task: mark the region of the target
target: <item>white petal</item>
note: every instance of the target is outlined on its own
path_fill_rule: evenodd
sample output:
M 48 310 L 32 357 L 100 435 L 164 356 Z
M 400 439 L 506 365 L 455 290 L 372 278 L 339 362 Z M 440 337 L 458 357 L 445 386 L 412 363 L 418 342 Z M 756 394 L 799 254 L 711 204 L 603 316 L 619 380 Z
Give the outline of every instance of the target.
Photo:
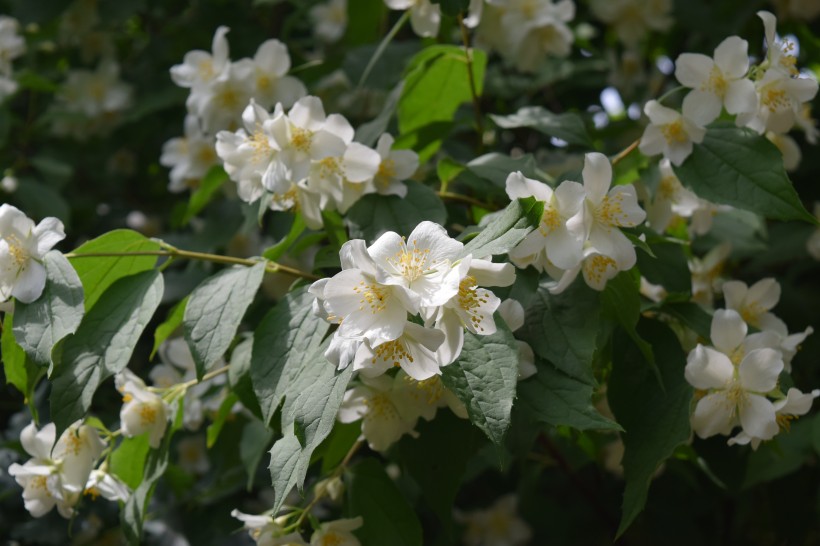
M 722 108 L 722 101 L 716 94 L 702 91 L 698 89 L 694 89 L 685 96 L 683 103 L 683 109 L 686 113 L 685 115 L 697 123 L 702 126 L 709 124 L 719 116 Z
M 524 309 L 520 302 L 512 298 L 502 301 L 497 311 L 512 332 L 516 331 L 524 325 L 525 317 Z
M 610 188 L 612 177 L 612 168 L 608 158 L 604 155 L 596 152 L 586 153 L 582 175 L 587 199 L 594 204 L 600 203 Z
M 581 209 L 585 195 L 584 186 L 577 182 L 567 180 L 562 182 L 556 189 L 554 193 L 556 208 L 561 216 L 567 218 L 571 217 L 578 213 Z
M 748 303 L 755 303 L 763 310 L 767 311 L 773 308 L 779 301 L 781 292 L 781 288 L 778 282 L 772 278 L 766 278 L 759 281 L 750 287 L 746 298 Z
M 506 193 L 511 200 L 520 198 L 533 197 L 540 201 L 549 202 L 553 193 L 552 189 L 547 185 L 536 180 L 525 177 L 520 171 L 509 174 L 506 180 Z
M 317 131 L 322 128 L 326 120 L 325 112 L 321 100 L 314 96 L 307 96 L 298 100 L 288 112 L 288 116 L 293 124 L 299 127 L 312 131 Z M 341 151 L 340 153 L 332 155 L 341 155 Z
M 36 249 L 38 258 L 42 258 L 46 252 L 52 249 L 52 247 L 65 238 L 65 235 L 63 223 L 58 219 L 53 217 L 47 217 L 40 222 L 34 229 L 32 233 L 37 241 Z
M 715 63 L 712 59 L 705 55 L 694 53 L 684 53 L 679 55 L 675 63 L 676 67 L 675 76 L 680 83 L 685 86 L 691 88 L 698 88 L 709 79 L 711 71 Z
M 733 379 L 734 371 L 734 366 L 727 356 L 708 347 L 698 344 L 696 348 L 688 354 L 685 370 L 685 379 L 694 387 L 702 390 L 715 389 L 723 389 Z
M 758 17 L 763 21 L 765 35 L 766 39 L 767 47 L 771 48 L 775 46 L 776 30 L 776 24 L 777 20 L 774 14 L 770 12 L 761 10 L 757 12 Z
M 12 290 L 11 295 L 23 303 L 31 303 L 38 299 L 44 290 L 46 279 L 46 274 L 45 269 L 39 262 L 29 259 L 25 267 L 19 274 Z
M 750 351 L 741 361 L 739 367 L 739 376 L 741 384 L 745 390 L 762 393 L 766 393 L 777 387 L 777 379 L 784 366 L 780 352 L 773 349 L 765 348 Z
M 516 275 L 514 266 L 509 263 L 494 263 L 488 260 L 477 259 L 473 259 L 470 263 L 469 275 L 473 276 L 479 286 L 494 286 L 503 287 L 512 285 L 515 281 Z
M 765 440 L 770 439 L 776 435 L 779 429 L 776 420 L 775 410 L 773 404 L 767 399 L 761 396 L 755 395 L 748 395 L 740 406 L 739 411 L 740 422 L 744 432 L 753 437 Z
M 330 132 L 343 140 L 348 145 L 352 142 L 355 132 L 347 119 L 343 116 L 339 114 L 330 114 L 327 118 L 323 127 L 324 130 Z
M 438 34 L 441 15 L 438 5 L 433 5 L 427 0 L 418 0 L 411 10 L 411 25 L 415 33 L 421 37 L 432 37 Z
M 736 79 L 744 77 L 749 67 L 748 46 L 748 42 L 737 36 L 730 36 L 722 41 L 717 47 L 714 54 L 715 62 L 724 75 L 731 79 Z
M 724 99 L 726 111 L 731 114 L 735 115 L 743 113 L 751 113 L 756 111 L 758 107 L 758 97 L 753 82 L 747 79 L 738 79 L 730 83 L 727 89 Z
M 352 182 L 363 182 L 372 178 L 378 170 L 381 160 L 379 154 L 374 150 L 357 142 L 353 142 L 348 145 L 342 163 L 342 168 L 347 179 Z
M 254 57 L 255 64 L 269 74 L 275 76 L 280 77 L 286 74 L 290 69 L 291 62 L 287 47 L 281 42 L 275 39 L 271 39 L 262 43 L 257 50 Z
M 692 427 L 697 435 L 702 438 L 707 438 L 716 434 L 729 434 L 733 425 L 733 414 L 735 406 L 727 397 L 725 392 L 717 392 L 706 396 L 699 400 L 692 415 L 691 421 Z
M 733 310 L 717 310 L 714 315 L 711 326 L 711 339 L 714 346 L 720 351 L 729 356 L 736 348 L 740 346 L 744 339 L 748 330 L 748 327 L 739 314 Z

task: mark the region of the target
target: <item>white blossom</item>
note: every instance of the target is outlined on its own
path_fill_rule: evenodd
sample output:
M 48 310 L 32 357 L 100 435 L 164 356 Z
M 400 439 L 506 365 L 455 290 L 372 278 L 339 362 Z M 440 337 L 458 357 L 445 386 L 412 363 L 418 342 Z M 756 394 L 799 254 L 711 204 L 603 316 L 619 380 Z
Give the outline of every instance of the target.
M 289 107 L 308 93 L 304 85 L 298 78 L 286 75 L 292 65 L 287 46 L 278 40 L 272 39 L 264 42 L 260 45 L 252 59 L 242 59 L 234 63 L 242 74 L 248 73 L 253 84 L 251 94 L 254 99 L 265 107 L 272 107 L 278 103 L 282 103 L 283 107 Z
M 41 262 L 45 254 L 57 243 L 65 237 L 62 222 L 52 217 L 46 218 L 36 225 L 20 210 L 9 204 L 2 204 L 0 208 L 0 303 L 13 297 L 24 303 L 31 303 L 40 297 L 45 286 L 46 278 L 45 269 Z
M 155 449 L 159 447 L 167 428 L 170 411 L 167 405 L 160 396 L 148 390 L 143 381 L 127 368 L 115 376 L 115 383 L 117 390 L 123 395 L 123 405 L 120 411 L 120 419 L 123 436 L 132 437 L 147 433 L 149 434 L 149 445 Z
M 640 141 L 639 148 L 644 155 L 651 156 L 662 153 L 673 165 L 678 166 L 690 155 L 693 149 L 693 143 L 701 143 L 706 132 L 704 125 L 709 121 L 704 115 L 703 111 L 694 107 L 692 101 L 684 102 L 682 113 L 663 106 L 658 101 L 650 100 L 644 107 L 645 114 L 649 117 L 650 123 L 646 128 Z
M 766 278 L 759 281 L 750 287 L 741 281 L 728 281 L 724 283 L 722 288 L 725 300 L 726 308 L 736 311 L 747 324 L 761 330 L 771 330 L 785 337 L 787 330 L 785 323 L 769 311 L 779 302 L 781 290 L 779 283 L 774 278 Z
M 702 258 L 693 257 L 688 263 L 690 272 L 692 276 L 692 300 L 704 306 L 711 306 L 715 293 L 720 293 L 723 281 L 721 277 L 725 263 L 731 254 L 731 245 L 727 241 L 713 248 Z
M 60 135 L 73 135 L 81 140 L 92 134 L 104 133 L 112 128 L 120 113 L 131 105 L 132 97 L 132 87 L 119 79 L 119 65 L 113 60 L 105 60 L 100 63 L 95 71 L 85 70 L 69 70 L 66 80 L 56 94 L 55 111 L 58 115 L 54 121 L 53 130 Z
M 438 4 L 434 4 L 429 0 L 384 0 L 387 7 L 393 10 L 410 10 L 410 20 L 413 31 L 420 37 L 433 37 L 438 34 L 441 17 L 440 8 Z
M 518 498 L 511 494 L 498 498 L 493 505 L 488 508 L 465 513 L 456 512 L 456 520 L 466 526 L 462 540 L 469 546 L 522 546 L 531 542 L 532 532 L 529 526 L 517 514 Z
M 230 63 L 229 56 L 229 47 L 226 36 L 230 29 L 224 26 L 219 26 L 215 32 L 212 43 L 212 52 L 210 53 L 200 50 L 194 50 L 185 54 L 182 64 L 174 65 L 170 70 L 172 80 L 180 87 L 197 89 L 206 86 L 218 78 L 224 77 Z
M 245 514 L 236 509 L 231 512 L 231 516 L 240 520 L 257 546 L 309 546 L 297 532 L 287 533 L 284 532 L 284 521 L 276 517 L 276 519 L 269 515 L 257 515 Z
M 318 4 L 311 8 L 309 14 L 314 26 L 314 33 L 317 37 L 326 42 L 331 43 L 338 41 L 344 34 L 347 27 L 348 20 L 347 13 L 348 9 L 347 0 L 328 0 L 327 2 Z
M 695 235 L 704 235 L 710 231 L 712 226 L 714 217 L 717 212 L 732 209 L 726 205 L 717 205 L 700 198 L 682 185 L 672 169 L 671 164 L 668 159 L 662 159 L 659 165 L 661 177 L 652 202 L 647 208 L 647 217 L 649 225 L 661 234 L 672 225 L 676 217 L 690 219 L 689 231 Z
M 91 471 L 83 493 L 96 499 L 99 495 L 107 500 L 112 501 L 126 502 L 131 495 L 131 491 L 127 485 L 114 475 L 101 469 Z
M 12 61 L 22 55 L 26 51 L 26 46 L 24 38 L 18 34 L 19 30 L 19 22 L 15 19 L 4 15 L 0 15 L 0 101 L 1 101 L 18 90 L 18 84 L 13 78 Z
M 162 154 L 159 161 L 161 165 L 171 168 L 168 190 L 173 193 L 178 193 L 194 187 L 218 161 L 213 136 L 207 134 L 202 131 L 197 117 L 189 115 L 185 117 L 184 128 L 184 136 L 171 139 L 163 145 Z
M 376 151 L 380 157 L 380 162 L 376 173 L 372 180 L 372 191 L 384 195 L 396 195 L 403 198 L 407 193 L 407 187 L 401 182 L 413 176 L 419 165 L 418 155 L 413 150 L 393 150 L 394 138 L 385 132 L 380 137 L 376 145 Z
M 773 403 L 776 415 L 776 421 L 781 430 L 789 431 L 792 421 L 803 415 L 807 414 L 811 408 L 814 399 L 820 396 L 820 390 L 816 389 L 809 393 L 803 393 L 799 390 L 795 388 L 790 388 L 785 397 Z M 762 441 L 767 439 L 753 436 L 743 430 L 736 435 L 728 440 L 728 445 L 744 445 L 751 444 L 752 449 L 757 449 Z
M 347 519 L 342 519 L 321 523 L 318 529 L 311 535 L 310 546 L 361 546 L 360 541 L 351 533 L 362 526 L 363 522 L 361 517 Z

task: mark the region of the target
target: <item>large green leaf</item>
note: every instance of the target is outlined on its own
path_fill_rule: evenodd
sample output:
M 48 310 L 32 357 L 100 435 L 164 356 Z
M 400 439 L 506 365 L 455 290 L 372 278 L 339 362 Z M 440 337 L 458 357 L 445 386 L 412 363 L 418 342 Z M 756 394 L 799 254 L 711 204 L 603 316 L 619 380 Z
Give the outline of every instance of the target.
M 468 59 L 463 48 L 453 45 L 436 45 L 425 48 L 412 59 L 408 67 L 397 111 L 399 130 L 402 135 L 412 133 L 432 124 L 451 122 L 457 109 L 461 104 L 472 100 L 468 68 Z M 487 59 L 485 52 L 473 48 L 470 52 L 472 59 L 472 70 L 477 95 L 481 96 Z M 440 133 L 435 140 L 434 149 L 439 146 L 446 133 Z
M 532 128 L 546 135 L 558 138 L 572 144 L 583 146 L 588 148 L 592 148 L 592 142 L 582 118 L 578 114 L 572 113 L 555 114 L 539 106 L 527 106 L 519 109 L 516 113 L 505 116 L 495 115 L 489 117 L 501 128 L 510 129 L 524 127 Z
M 669 328 L 656 321 L 641 320 L 636 331 L 643 338 L 652 339 L 664 390 L 659 389 L 654 372 L 644 364 L 642 357 L 636 346 L 622 337 L 614 337 L 613 368 L 608 388 L 609 404 L 617 420 L 626 430 L 622 437 L 625 445 L 623 463 L 626 482 L 619 535 L 626 530 L 645 505 L 652 476 L 663 461 L 671 455 L 677 446 L 688 441 L 690 436 L 690 406 L 693 390 L 684 377 L 686 358 L 676 337 Z
M 314 297 L 307 292 L 307 287 L 303 287 L 288 294 L 266 315 L 255 331 L 251 359 L 250 374 L 254 389 L 262 411 L 263 421 L 269 423 L 286 393 L 293 392 L 291 385 L 302 368 L 308 365 L 329 329 L 329 324 L 312 312 Z
M 754 212 L 768 218 L 783 220 L 803 220 L 816 224 L 814 217 L 804 208 L 783 167 L 782 154 L 769 140 L 746 128 L 739 128 L 729 123 L 717 123 L 709 128 L 702 143 L 694 145 L 693 154 L 680 166 L 674 168 L 678 178 L 701 198 L 717 203 L 725 204 Z
M 76 331 L 84 315 L 83 288 L 79 278 L 69 262 L 61 252 L 52 250 L 43 257 L 43 265 L 46 271 L 46 282 L 42 295 L 35 301 L 28 304 L 17 302 L 14 310 L 15 317 L 14 334 L 18 344 L 25 350 L 29 357 L 40 365 L 47 366 L 51 364 L 51 351 L 55 344 L 68 335 Z
M 3 322 L 0 340 L 0 352 L 2 356 L 3 370 L 7 383 L 12 385 L 23 394 L 32 411 L 33 415 L 36 416 L 36 408 L 33 403 L 33 393 L 38 381 L 45 375 L 46 370 L 35 363 L 16 342 L 13 333 L 13 324 L 14 316 L 10 313 L 6 313 Z
M 510 423 L 510 416 L 515 395 L 518 374 L 519 348 L 513 335 L 501 320 L 496 320 L 497 333 L 487 336 L 480 336 L 466 331 L 462 353 L 456 361 L 442 369 L 442 381 L 466 406 L 470 420 L 483 431 L 496 446 L 500 446 Z
M 421 221 L 427 220 L 442 224 L 446 221 L 447 215 L 445 206 L 432 189 L 413 181 L 406 181 L 408 192 L 404 198 L 392 195 L 386 196 L 375 194 L 368 195 L 359 200 L 349 211 L 346 217 L 346 222 L 349 228 L 351 238 L 361 238 L 371 242 L 387 231 L 392 231 L 408 236 Z
M 549 361 L 557 368 L 569 376 L 587 384 L 594 384 L 591 367 L 596 347 L 596 339 L 601 326 L 599 295 L 584 283 L 576 282 L 561 294 L 553 295 L 543 288 L 539 289 L 527 309 L 525 324 L 518 332 L 519 337 L 528 343 L 537 355 Z
M 422 528 L 413 509 L 384 470 L 380 462 L 372 458 L 366 458 L 355 465 L 348 471 L 345 481 L 347 485 L 349 510 L 352 516 L 362 516 L 364 525 L 354 533 L 360 538 L 362 546 L 422 546 Z
M 622 430 L 619 425 L 601 415 L 592 405 L 593 385 L 567 375 L 544 361 L 538 367 L 538 371 L 532 378 L 522 382 L 519 387 L 520 404 L 534 420 L 557 426 L 569 426 L 579 430 L 598 429 Z
M 479 234 L 465 245 L 461 256 L 471 254 L 473 258 L 486 258 L 493 255 L 504 254 L 516 246 L 528 234 L 540 224 L 544 204 L 531 197 L 514 200 L 502 211 L 489 222 Z
M 207 369 L 225 354 L 234 338 L 243 317 L 248 307 L 252 302 L 265 274 L 266 262 L 261 261 L 252 267 L 238 266 L 225 269 L 201 283 L 191 294 L 185 307 L 183 322 L 185 337 L 191 350 L 196 366 L 197 377 L 201 379 Z
M 142 481 L 143 477 L 144 466 L 150 449 L 148 433 L 128 438 L 123 438 L 118 447 L 113 451 L 109 460 L 109 465 L 110 471 L 118 477 L 132 489 L 137 488 Z
M 98 303 L 87 313 L 75 334 L 64 341 L 62 348 L 62 354 L 52 376 L 51 415 L 56 425 L 58 435 L 75 421 L 82 418 L 90 407 L 94 393 L 103 380 L 125 369 L 138 340 L 160 302 L 163 291 L 163 279 L 160 272 L 152 270 L 120 279 L 105 292 Z
M 95 304 L 105 290 L 118 279 L 154 268 L 157 260 L 156 256 L 96 256 L 94 257 L 72 257 L 71 262 L 82 283 L 85 296 L 85 308 L 88 312 Z M 161 245 L 132 230 L 114 230 L 88 242 L 75 249 L 72 254 L 96 254 L 159 251 Z

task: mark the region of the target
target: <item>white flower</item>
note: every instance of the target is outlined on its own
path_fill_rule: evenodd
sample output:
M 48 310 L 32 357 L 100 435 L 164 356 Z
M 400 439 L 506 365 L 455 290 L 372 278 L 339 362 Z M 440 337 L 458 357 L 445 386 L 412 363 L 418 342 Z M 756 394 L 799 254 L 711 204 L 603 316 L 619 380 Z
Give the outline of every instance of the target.
M 0 18 L 0 71 L 3 75 L 10 76 L 12 72 L 11 62 L 25 53 L 26 47 L 24 38 L 18 34 L 19 30 L 19 24 L 17 19 L 3 15 Z
M 231 512 L 231 516 L 242 521 L 251 538 L 254 540 L 257 546 L 308 546 L 297 532 L 285 534 L 283 530 L 283 522 L 268 515 L 257 515 L 245 514 L 236 509 Z
M 418 155 L 413 150 L 392 150 L 394 140 L 391 135 L 384 133 L 380 137 L 376 145 L 376 151 L 380 157 L 380 161 L 377 172 L 373 178 L 372 185 L 372 191 L 384 195 L 397 195 L 402 198 L 406 196 L 408 188 L 401 182 L 413 176 L 419 165 Z
M 53 128 L 56 134 L 64 134 L 73 135 L 81 139 L 91 134 L 104 133 L 113 127 L 118 115 L 131 105 L 132 87 L 119 79 L 119 66 L 114 60 L 101 61 L 95 71 L 83 70 L 69 70 L 66 80 L 56 95 L 55 108 L 56 113 L 64 115 L 55 118 Z
M 791 425 L 791 421 L 796 419 L 800 416 L 805 415 L 810 409 L 814 399 L 820 396 L 820 390 L 815 389 L 810 393 L 803 393 L 795 388 L 790 388 L 785 397 L 773 403 L 776 414 L 776 421 L 781 430 L 789 430 Z M 764 439 L 752 436 L 745 431 L 740 431 L 737 435 L 729 439 L 728 445 L 744 445 L 751 444 L 752 448 L 756 450 Z
M 253 59 L 243 59 L 235 63 L 242 74 L 249 73 L 253 84 L 252 95 L 256 101 L 267 107 L 272 107 L 278 103 L 282 103 L 283 107 L 289 107 L 308 93 L 305 86 L 299 79 L 287 75 L 291 65 L 291 61 L 287 47 L 280 40 L 271 39 L 262 43 L 257 50 Z
M 168 190 L 173 193 L 178 193 L 195 186 L 218 161 L 213 137 L 202 132 L 198 117 L 188 115 L 185 119 L 184 126 L 185 136 L 171 139 L 163 145 L 160 164 L 171 168 Z
M 41 262 L 44 256 L 54 245 L 65 237 L 62 222 L 52 217 L 45 218 L 37 225 L 20 210 L 11 205 L 3 204 L 0 208 L 0 303 L 13 297 L 24 303 L 31 303 L 40 297 L 45 286 L 46 272 Z
M 519 267 L 533 265 L 541 272 L 545 265 L 548 261 L 561 269 L 569 269 L 578 265 L 582 258 L 583 246 L 586 233 L 581 212 L 584 201 L 585 193 L 582 185 L 573 181 L 563 181 L 555 191 L 545 184 L 525 177 L 520 172 L 510 173 L 506 181 L 506 192 L 510 199 L 533 197 L 544 203 L 544 211 L 538 228 L 526 236 L 509 254 L 510 260 Z
M 182 64 L 174 65 L 170 70 L 171 78 L 178 86 L 186 88 L 199 88 L 205 86 L 223 75 L 230 63 L 228 42 L 225 36 L 229 31 L 229 27 L 219 26 L 215 32 L 212 43 L 212 54 L 198 49 L 185 54 Z
M 692 386 L 707 393 L 697 402 L 692 419 L 692 426 L 698 437 L 705 438 L 718 434 L 728 435 L 738 423 L 747 435 L 765 440 L 771 438 L 777 433 L 776 410 L 772 402 L 766 398 L 767 393 L 776 388 L 778 376 L 783 369 L 783 362 L 779 351 L 768 347 L 745 350 L 747 326 L 739 314 L 731 310 L 720 310 L 715 313 L 710 334 L 715 348 L 699 345 L 689 354 L 684 376 Z
M 124 437 L 133 437 L 149 432 L 149 445 L 154 448 L 158 448 L 165 433 L 168 423 L 169 409 L 160 396 L 148 390 L 142 380 L 127 368 L 115 377 L 116 388 L 123 396 L 123 405 L 120 412 L 121 427 Z
M 428 379 L 440 373 L 440 363 L 435 352 L 444 341 L 445 335 L 442 331 L 423 327 L 414 323 L 406 322 L 401 335 L 396 339 L 388 341 L 382 341 L 373 346 L 367 340 L 358 347 L 353 363 L 354 369 L 360 372 L 364 376 L 373 376 L 380 375 L 394 367 L 400 367 L 409 375 L 415 379 L 421 381 Z
M 403 371 L 399 371 L 394 382 L 394 389 L 413 400 L 413 409 L 418 412 L 420 417 L 428 421 L 433 420 L 439 408 L 448 407 L 458 418 L 467 419 L 468 415 L 466 407 L 451 390 L 446 387 L 438 375 L 422 381 L 415 380 Z
M 693 143 L 701 143 L 706 131 L 703 125 L 708 122 L 703 118 L 698 118 L 694 116 L 702 116 L 703 112 L 697 109 L 693 110 L 692 101 L 684 102 L 682 113 L 663 106 L 658 101 L 652 100 L 646 103 L 644 110 L 650 121 L 640 141 L 639 148 L 644 155 L 651 156 L 663 153 L 664 157 L 669 159 L 673 165 L 678 166 L 690 155 L 693 149 Z
M 765 136 L 770 141 L 776 146 L 783 156 L 783 163 L 784 169 L 788 172 L 792 172 L 798 169 L 802 158 L 802 153 L 799 145 L 793 138 L 785 134 L 779 134 L 771 132 L 767 132 Z
M 24 448 L 33 458 L 22 465 L 16 463 L 11 465 L 8 471 L 24 489 L 23 494 L 26 509 L 35 517 L 41 517 L 56 506 L 61 516 L 68 518 L 72 516 L 74 506 L 79 500 L 85 488 L 94 465 L 104 449 L 104 445 L 95 428 L 82 424 L 78 421 L 66 429 L 55 445 L 56 426 L 51 422 L 38 431 L 33 422 L 23 429 L 20 440 Z
M 705 235 L 711 229 L 715 212 L 730 207 L 723 205 L 716 205 L 700 198 L 683 186 L 675 174 L 668 159 L 662 159 L 659 165 L 661 178 L 651 204 L 647 209 L 648 224 L 655 230 L 662 234 L 668 229 L 676 217 L 691 218 L 690 232 L 697 235 Z
M 224 129 L 232 130 L 238 127 L 241 113 L 252 97 L 255 89 L 254 66 L 250 63 L 232 63 L 227 65 L 222 74 L 205 85 L 193 88 L 186 102 L 189 113 L 199 118 L 202 130 L 212 134 Z
M 431 3 L 430 0 L 384 0 L 387 7 L 394 10 L 410 10 L 411 25 L 415 33 L 421 37 L 433 37 L 438 34 L 441 17 L 439 5 Z
M 692 89 L 683 101 L 690 103 L 687 109 L 704 125 L 720 116 L 721 108 L 725 106 L 727 112 L 734 115 L 756 111 L 757 107 L 757 99 L 754 83 L 746 77 L 749 67 L 748 42 L 736 36 L 731 36 L 722 41 L 715 50 L 714 59 L 702 54 L 684 53 L 677 58 L 675 76 L 681 84 Z
M 731 252 L 731 245 L 727 241 L 713 248 L 701 259 L 695 257 L 690 260 L 688 265 L 692 276 L 692 289 L 693 301 L 705 306 L 712 306 L 714 294 L 721 291 L 722 281 L 721 276 L 725 263 Z
M 114 475 L 99 469 L 92 471 L 85 486 L 84 494 L 90 496 L 95 499 L 100 496 L 110 501 L 115 501 L 126 502 L 130 496 L 131 492 L 127 485 Z
M 316 36 L 326 42 L 331 43 L 338 41 L 344 34 L 348 23 L 347 10 L 347 0 L 329 0 L 327 3 L 318 4 L 310 9 L 309 15 L 315 27 L 314 32 Z
M 360 376 L 362 384 L 346 391 L 337 418 L 341 423 L 351 423 L 362 419 L 362 434 L 367 441 L 370 448 L 381 452 L 385 451 L 405 434 L 414 434 L 414 429 L 419 416 L 422 403 L 414 397 L 408 395 L 407 389 L 397 388 L 397 382 L 404 380 L 399 377 L 393 378 L 388 375 L 383 375 L 371 378 Z
M 635 46 L 645 37 L 649 30 L 664 31 L 670 27 L 673 21 L 670 16 L 673 6 L 672 0 L 592 0 L 590 6 L 594 15 L 604 22 L 612 26 L 616 32 L 619 39 L 628 46 Z
M 774 278 L 766 278 L 759 281 L 750 287 L 741 281 L 727 281 L 722 286 L 726 308 L 736 311 L 747 324 L 764 331 L 771 330 L 784 337 L 788 331 L 784 322 L 769 311 L 778 303 L 781 291 L 779 283 Z
M 361 517 L 347 519 L 341 519 L 322 523 L 311 537 L 310 546 L 361 546 L 360 541 L 350 532 L 362 527 L 363 521 Z
M 522 546 L 529 543 L 532 538 L 532 532 L 529 526 L 517 515 L 517 496 L 510 494 L 499 498 L 491 507 L 467 513 L 456 512 L 456 520 L 466 525 L 466 529 L 462 538 L 463 542 L 469 546 Z
M 176 447 L 178 455 L 178 461 L 181 468 L 190 473 L 201 475 L 206 473 L 210 468 L 205 437 L 202 434 L 198 435 L 185 437 L 178 442 Z

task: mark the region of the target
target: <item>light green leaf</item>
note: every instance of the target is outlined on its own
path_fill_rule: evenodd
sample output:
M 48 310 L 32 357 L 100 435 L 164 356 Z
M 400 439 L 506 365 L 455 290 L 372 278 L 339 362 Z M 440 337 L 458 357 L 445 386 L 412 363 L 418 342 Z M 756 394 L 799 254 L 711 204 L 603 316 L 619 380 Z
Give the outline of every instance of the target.
M 154 268 L 157 260 L 156 256 L 97 256 L 93 257 L 71 257 L 71 263 L 83 284 L 86 312 L 90 311 L 104 291 L 118 279 Z M 88 242 L 75 249 L 71 254 L 98 254 L 132 252 L 159 251 L 161 245 L 132 230 L 114 230 Z
M 252 302 L 265 274 L 266 262 L 261 261 L 252 267 L 238 266 L 228 268 L 205 280 L 191 293 L 184 311 L 183 325 L 185 336 L 195 361 L 197 378 L 201 379 L 207 369 L 225 354 L 234 338 L 245 312 Z
M 233 406 L 237 403 L 238 398 L 234 393 L 230 393 L 225 398 L 220 405 L 218 409 L 206 431 L 206 445 L 208 449 L 212 448 L 216 442 L 221 432 L 226 420 L 232 413 Z
M 46 273 L 46 282 L 42 295 L 35 301 L 29 304 L 17 302 L 15 306 L 15 319 L 14 334 L 17 342 L 36 363 L 48 367 L 51 362 L 51 351 L 55 344 L 68 335 L 76 331 L 84 314 L 83 297 L 83 288 L 79 278 L 69 262 L 62 253 L 53 249 L 43 257 L 43 263 Z
M 626 431 L 622 436 L 625 446 L 623 461 L 626 489 L 624 494 L 622 518 L 618 532 L 619 537 L 629 526 L 645 505 L 652 476 L 663 461 L 672 455 L 676 447 L 688 441 L 690 436 L 690 406 L 693 390 L 684 377 L 686 358 L 675 335 L 664 324 L 643 319 L 636 330 L 642 338 L 652 339 L 665 391 L 658 388 L 655 373 L 644 364 L 636 346 L 621 337 L 615 337 L 613 353 L 613 368 L 608 387 L 609 404 L 617 420 Z
M 51 415 L 57 427 L 58 436 L 71 424 L 84 416 L 89 408 L 96 389 L 107 378 L 123 370 L 127 365 L 138 340 L 160 302 L 163 291 L 163 277 L 157 270 L 151 270 L 120 279 L 106 290 L 99 302 L 87 313 L 75 334 L 63 342 L 61 361 L 55 364 L 52 380 Z
M 673 169 L 683 184 L 689 187 L 700 197 L 715 203 L 725 204 L 750 211 L 772 219 L 787 220 L 802 220 L 812 223 L 818 223 L 804 207 L 784 169 L 781 152 L 769 140 L 746 128 L 739 128 L 729 123 L 721 122 L 710 126 L 702 143 L 694 145 L 693 154 L 680 166 Z
M 213 199 L 224 183 L 228 180 L 228 176 L 224 169 L 221 165 L 216 165 L 209 170 L 202 179 L 198 188 L 192 192 L 189 202 L 182 221 L 185 224 L 202 211 Z
M 110 471 L 118 477 L 132 489 L 137 488 L 142 481 L 145 462 L 148 454 L 150 450 L 148 434 L 143 434 L 130 438 L 123 438 L 119 446 L 113 451 L 109 460 L 110 467 Z
M 489 115 L 499 128 L 510 129 L 524 127 L 529 127 L 549 136 L 558 138 L 569 143 L 590 148 L 594 146 L 581 116 L 575 113 L 569 113 L 555 114 L 539 106 L 528 106 L 520 109 L 515 113 L 507 116 Z
M 670 315 L 679 320 L 682 324 L 695 332 L 704 342 L 708 344 L 711 334 L 711 328 L 712 316 L 699 305 L 692 302 L 676 302 L 674 303 L 666 303 L 661 307 L 661 311 Z
M 466 331 L 464 345 L 460 356 L 454 363 L 442 368 L 442 381 L 466 406 L 470 420 L 483 431 L 496 446 L 501 446 L 505 434 L 510 424 L 510 416 L 515 395 L 518 373 L 519 349 L 515 339 L 502 320 L 496 319 L 497 333 L 487 336 L 480 336 Z
M 594 383 L 591 367 L 597 344 L 596 340 L 600 327 L 600 305 L 598 293 L 589 288 L 585 283 L 575 282 L 561 294 L 554 295 L 542 288 L 535 294 L 532 304 L 528 307 L 524 326 L 517 332 L 520 338 L 530 344 L 536 354 L 550 362 L 557 368 L 572 378 L 591 385 Z
M 362 516 L 364 525 L 355 532 L 363 546 L 422 546 L 422 528 L 413 509 L 384 470 L 380 462 L 372 458 L 367 458 L 356 464 L 348 471 L 345 481 L 347 485 L 349 507 L 351 516 Z
M 182 324 L 185 310 L 189 296 L 187 296 L 175 305 L 169 312 L 166 318 L 156 329 L 154 333 L 154 344 L 149 359 L 153 359 L 162 343 L 168 339 Z
M 259 419 L 262 419 L 261 408 L 254 392 L 250 374 L 252 353 L 253 340 L 253 336 L 249 336 L 234 347 L 231 352 L 228 375 L 228 379 L 231 390 L 238 397 L 239 401 Z
M 2 357 L 3 368 L 7 384 L 11 384 L 24 395 L 26 401 L 36 419 L 37 412 L 33 402 L 33 395 L 34 389 L 39 381 L 46 374 L 46 369 L 36 364 L 15 341 L 13 333 L 13 317 L 12 313 L 6 313 L 2 327 L 2 335 L 0 339 L 0 353 Z
M 274 494 L 274 500 L 273 509 L 278 512 L 285 498 L 296 485 L 299 477 L 306 474 L 309 463 L 309 457 L 304 459 L 302 445 L 291 427 L 284 436 L 276 441 L 269 452 L 271 457 L 269 466 Z
M 408 191 L 406 197 L 384 196 L 377 194 L 369 194 L 360 199 L 349 211 L 346 218 L 351 238 L 361 238 L 371 242 L 387 231 L 393 231 L 408 236 L 421 221 L 427 220 L 442 224 L 446 221 L 447 215 L 445 206 L 432 189 L 413 181 L 405 181 Z
M 496 215 L 480 233 L 465 245 L 461 255 L 463 257 L 471 254 L 473 258 L 486 258 L 493 255 L 504 254 L 516 246 L 528 234 L 540 224 L 544 204 L 530 197 L 512 201 L 505 209 Z
M 591 384 L 569 376 L 547 363 L 538 366 L 538 372 L 531 378 L 519 385 L 520 406 L 535 420 L 557 426 L 569 426 L 579 430 L 622 430 L 618 424 L 602 416 L 593 406 L 591 401 L 593 388 Z
M 286 393 L 293 392 L 291 384 L 296 378 L 300 369 L 310 364 L 317 349 L 321 344 L 329 328 L 329 324 L 313 314 L 312 305 L 315 298 L 307 292 L 307 287 L 303 287 L 286 295 L 264 318 L 255 331 L 252 352 L 250 373 L 254 389 L 261 408 L 264 422 L 269 423 Z

